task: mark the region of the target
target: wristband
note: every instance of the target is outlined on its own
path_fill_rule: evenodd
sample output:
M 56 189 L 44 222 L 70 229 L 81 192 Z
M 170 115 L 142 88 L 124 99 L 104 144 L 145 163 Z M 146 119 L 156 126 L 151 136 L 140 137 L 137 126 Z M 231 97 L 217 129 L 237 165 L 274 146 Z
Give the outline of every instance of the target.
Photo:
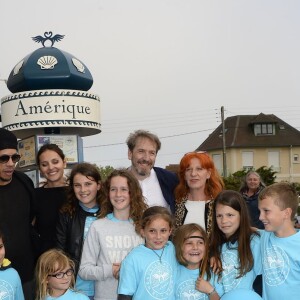
M 210 296 L 215 293 L 216 293 L 215 287 L 213 287 L 212 291 L 206 294 L 209 296 Z

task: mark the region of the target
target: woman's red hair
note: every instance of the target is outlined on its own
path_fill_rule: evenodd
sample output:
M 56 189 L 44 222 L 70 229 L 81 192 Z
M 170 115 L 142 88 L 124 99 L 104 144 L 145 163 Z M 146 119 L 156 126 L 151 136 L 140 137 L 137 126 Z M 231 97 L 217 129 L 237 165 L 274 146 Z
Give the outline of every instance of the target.
M 212 159 L 207 153 L 190 152 L 190 153 L 185 154 L 182 158 L 180 162 L 179 173 L 178 172 L 179 178 L 179 183 L 175 190 L 176 202 L 180 203 L 184 197 L 186 197 L 189 192 L 189 188 L 186 183 L 185 176 L 186 169 L 190 166 L 191 159 L 195 158 L 199 160 L 202 168 L 209 170 L 211 172 L 210 177 L 207 181 L 205 187 L 204 192 L 207 197 L 212 197 L 213 199 L 222 191 L 224 187 L 224 183 L 216 168 Z

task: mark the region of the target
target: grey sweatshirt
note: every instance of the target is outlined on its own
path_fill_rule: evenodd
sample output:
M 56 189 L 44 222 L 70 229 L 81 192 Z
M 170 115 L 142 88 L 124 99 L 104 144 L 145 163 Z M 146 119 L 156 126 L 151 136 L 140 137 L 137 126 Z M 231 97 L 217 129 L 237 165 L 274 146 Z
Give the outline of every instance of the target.
M 113 263 L 120 263 L 131 250 L 138 245 L 144 243 L 144 239 L 135 232 L 135 228 L 132 222 L 128 221 L 120 221 L 114 218 L 112 214 L 108 214 L 105 218 L 94 221 L 91 226 L 84 244 L 79 273 L 82 279 L 89 280 L 95 280 L 95 296 L 94 300 L 117 300 L 117 289 L 118 281 L 113 276 L 112 267 Z

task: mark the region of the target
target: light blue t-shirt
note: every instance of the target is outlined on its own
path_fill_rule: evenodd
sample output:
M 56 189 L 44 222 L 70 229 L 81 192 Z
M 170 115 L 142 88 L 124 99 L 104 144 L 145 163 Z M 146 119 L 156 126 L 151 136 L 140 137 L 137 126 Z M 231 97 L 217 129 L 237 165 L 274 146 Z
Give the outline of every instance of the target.
M 44 300 L 89 300 L 89 298 L 85 295 L 83 293 L 75 292 L 74 290 L 68 289 L 64 294 L 59 297 L 53 297 L 49 296 L 49 295 L 44 298 Z
M 24 297 L 20 278 L 17 271 L 13 268 L 9 268 L 4 270 L 0 270 L 0 299 L 11 299 L 24 300 Z
M 118 290 L 118 294 L 128 295 L 133 296 L 133 299 L 138 300 L 150 300 L 155 299 L 174 300 L 175 296 L 174 284 L 175 284 L 177 268 L 177 264 L 174 245 L 170 241 L 165 245 L 164 249 L 156 250 L 155 251 L 143 245 L 138 246 L 131 251 L 123 261 L 121 265 L 119 285 Z
M 242 277 L 238 278 L 239 272 L 237 267 L 239 264 L 238 249 L 238 242 L 226 244 L 228 243 L 222 244 L 221 257 L 223 270 L 222 275 L 221 281 L 223 285 L 225 293 L 237 288 L 242 289 L 248 289 L 253 290 L 253 283 L 257 275 L 261 275 L 262 271 L 261 253 L 260 246 L 260 236 L 252 235 L 250 246 L 252 253 L 254 261 L 254 265 L 252 269 Z
M 197 300 L 209 300 L 209 296 L 207 294 L 200 292 L 196 289 L 196 281 L 199 276 L 199 269 L 191 270 L 182 265 L 178 264 L 178 268 L 176 281 L 175 288 L 175 300 L 191 300 L 189 299 Z M 217 283 L 217 277 L 212 272 L 212 276 L 209 281 L 212 286 L 216 289 L 216 291 L 220 297 L 223 295 L 223 286 Z M 206 279 L 206 276 L 203 277 Z
M 300 233 L 299 231 L 291 236 L 282 238 L 278 237 L 272 232 L 262 230 L 260 231 L 261 237 L 261 244 L 263 268 L 263 300 L 283 300 L 287 299 L 292 300 L 300 299 Z
M 94 296 L 95 292 L 95 281 L 91 280 L 84 280 L 78 275 L 77 275 L 75 287 L 75 289 L 82 292 L 88 296 Z M 94 216 L 87 216 L 85 222 L 84 231 L 83 235 L 84 241 L 86 239 L 89 229 L 92 223 L 97 219 L 96 215 Z M 79 204 L 83 210 L 84 210 L 90 213 L 96 213 L 99 209 L 98 205 L 92 208 L 88 208 L 84 206 L 80 201 Z

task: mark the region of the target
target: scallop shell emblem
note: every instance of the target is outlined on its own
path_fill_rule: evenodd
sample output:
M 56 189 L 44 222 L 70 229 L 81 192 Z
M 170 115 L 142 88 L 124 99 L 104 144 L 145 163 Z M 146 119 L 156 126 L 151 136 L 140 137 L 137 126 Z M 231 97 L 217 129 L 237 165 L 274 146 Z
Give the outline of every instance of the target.
M 38 59 L 37 64 L 41 66 L 41 69 L 53 69 L 54 67 L 57 63 L 57 59 L 53 56 L 43 56 Z
M 14 67 L 13 72 L 13 76 L 17 75 L 18 74 L 20 70 L 23 65 L 24 60 L 21 61 Z
M 84 65 L 77 59 L 76 58 L 72 58 L 72 61 L 74 65 L 79 72 L 84 73 L 85 69 Z

